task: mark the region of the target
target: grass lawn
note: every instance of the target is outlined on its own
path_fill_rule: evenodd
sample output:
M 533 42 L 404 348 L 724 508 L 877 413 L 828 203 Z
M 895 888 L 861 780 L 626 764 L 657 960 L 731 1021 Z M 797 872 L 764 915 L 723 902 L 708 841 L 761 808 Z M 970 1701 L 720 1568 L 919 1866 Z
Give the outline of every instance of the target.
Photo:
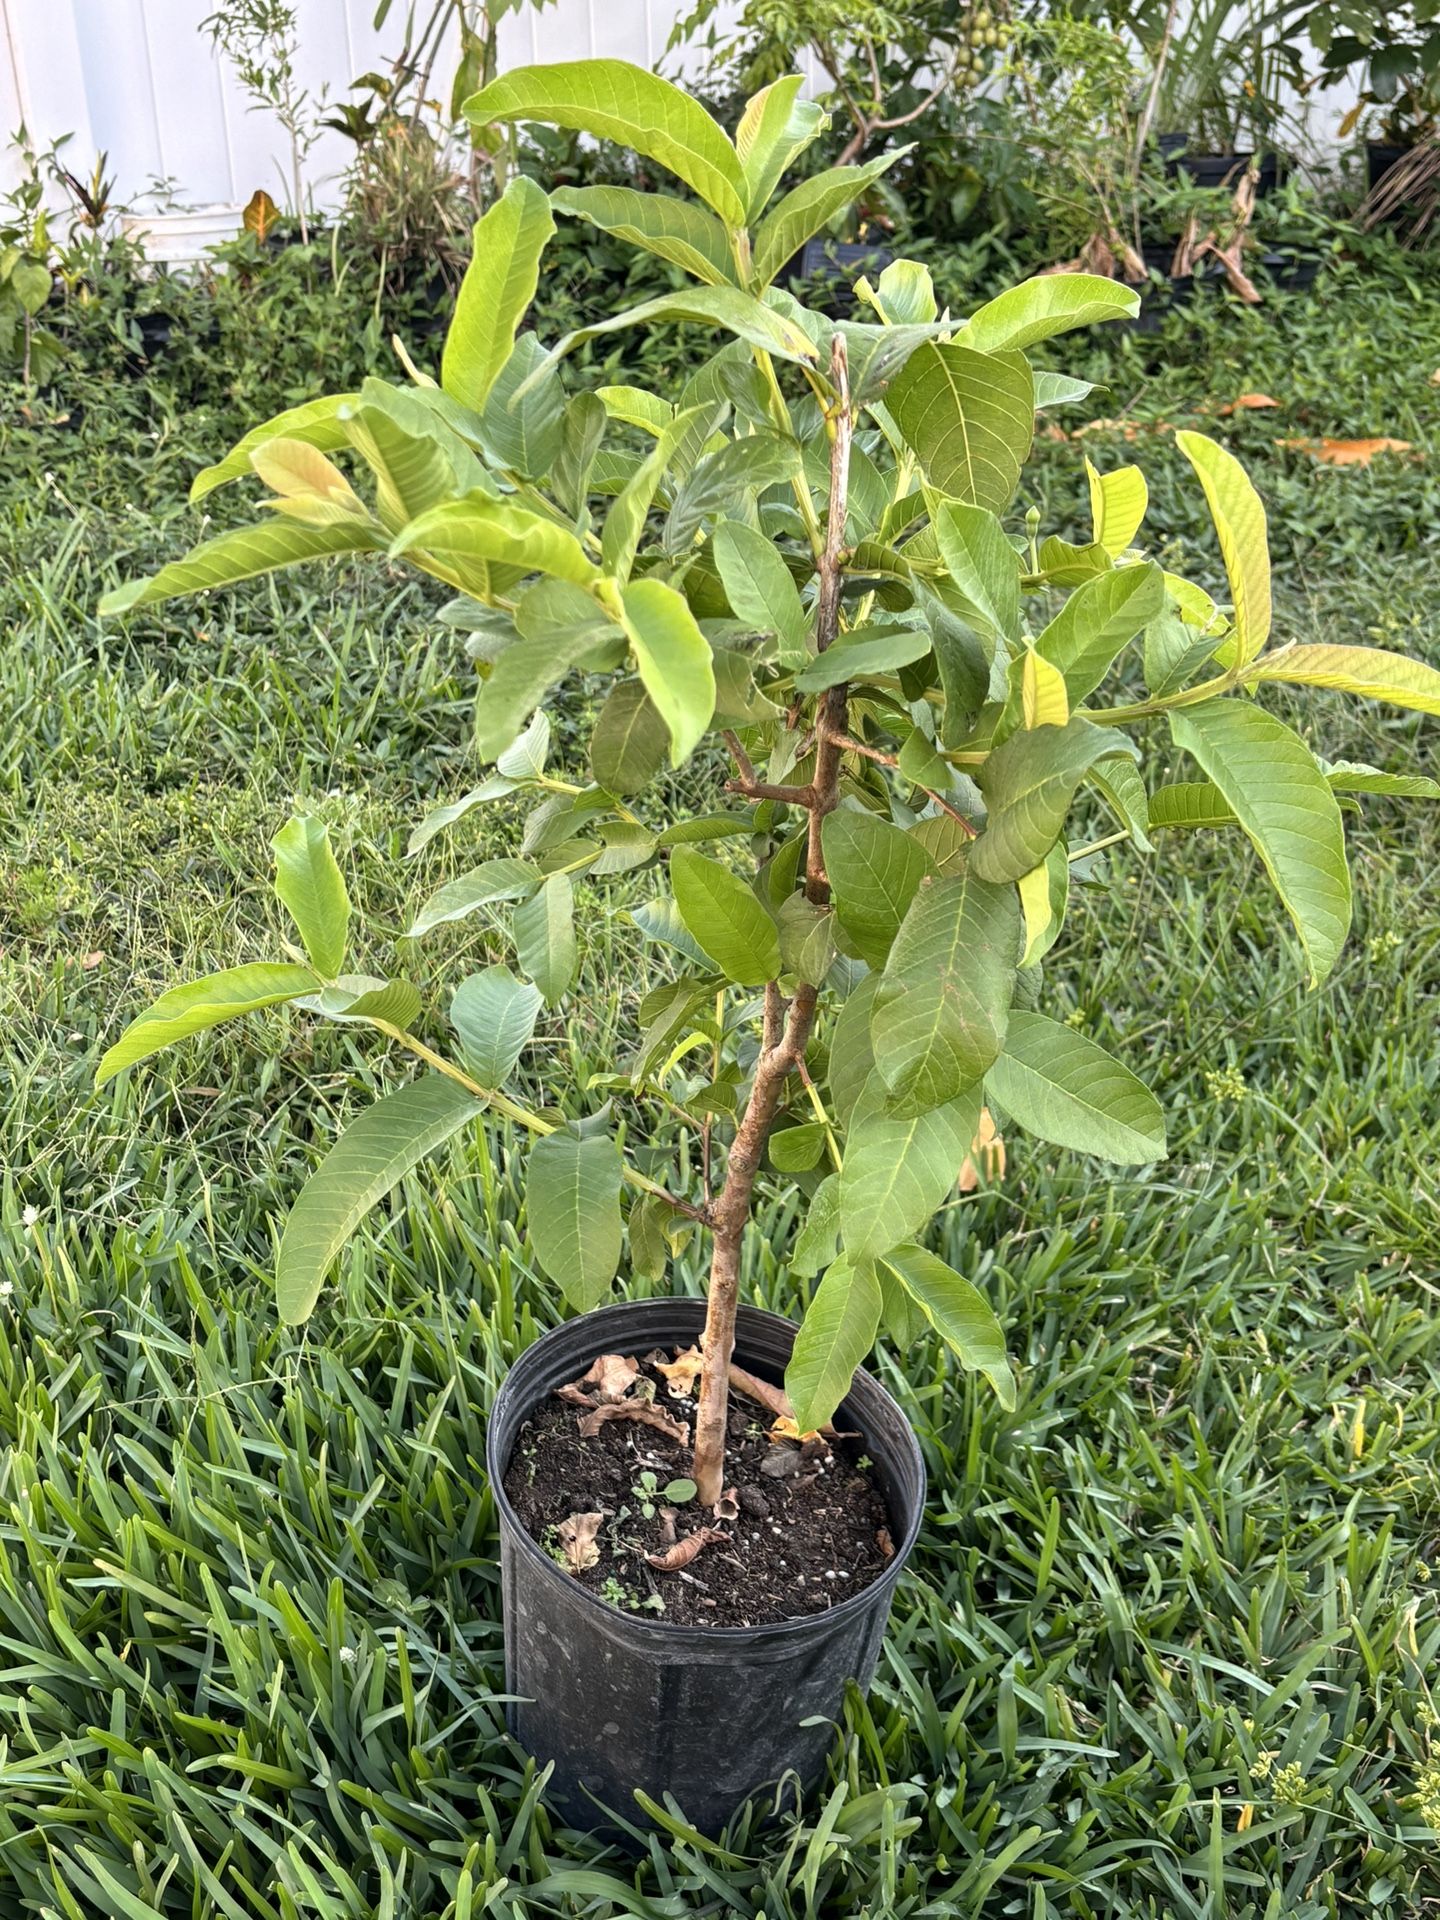
M 278 1329 L 267 1290 L 278 1222 L 308 1167 L 392 1064 L 344 1030 L 262 1017 L 92 1094 L 98 1051 L 149 995 L 185 975 L 255 957 L 278 937 L 265 843 L 300 800 L 337 828 L 381 968 L 409 910 L 504 825 L 467 826 L 405 863 L 404 837 L 423 807 L 468 785 L 469 670 L 430 593 L 370 565 L 296 577 L 101 625 L 99 593 L 195 537 L 185 484 L 244 421 L 295 396 L 237 390 L 208 407 L 95 382 L 81 430 L 0 428 L 0 1603 L 0 1915 L 440 1920 L 514 1915 L 1022 1920 L 1295 1920 L 1440 1912 L 1440 1316 L 1440 923 L 1434 901 L 1440 810 L 1371 800 L 1353 819 L 1357 930 L 1329 988 L 1311 995 L 1281 912 L 1229 837 L 1177 840 L 1160 868 L 1124 851 L 1079 902 L 1046 974 L 1049 1005 L 1143 1069 L 1168 1110 L 1171 1158 L 1138 1177 L 1015 1139 L 1005 1182 L 947 1209 L 941 1249 L 990 1293 L 1020 1368 L 1013 1415 L 932 1349 L 877 1364 L 915 1416 L 933 1476 L 929 1517 L 868 1702 L 851 1702 L 827 1784 L 802 1816 L 703 1842 L 680 1824 L 633 1862 L 555 1824 L 532 1767 L 506 1740 L 494 1525 L 481 1465 L 485 1410 L 508 1363 L 560 1310 L 531 1260 L 513 1161 L 445 1153 L 360 1235 L 308 1330 Z M 1118 424 L 1043 445 L 1035 473 L 1049 520 L 1084 499 L 1082 462 L 1140 458 L 1152 480 L 1151 540 L 1217 584 L 1200 503 L 1165 428 L 1207 422 L 1243 451 L 1269 504 L 1283 631 L 1439 654 L 1440 283 L 1391 266 L 1256 315 L 1216 302 L 1160 338 L 1068 342 L 1063 365 L 1109 386 L 1065 421 Z M 556 1101 L 634 1022 L 626 952 L 592 950 L 573 1018 L 549 1022 L 534 1097 Z M 1281 696 L 1328 756 L 1440 772 L 1434 721 Z M 800 1302 L 782 1261 L 793 1202 L 753 1238 L 749 1295 L 784 1312 Z M 411 954 L 437 1024 L 456 956 L 482 956 L 487 929 L 472 919 Z M 1337 470 L 1276 442 L 1325 435 L 1405 438 L 1416 452 Z M 1281 405 L 1218 419 L 1219 405 L 1260 390 Z M 701 1288 L 693 1252 L 672 1283 Z

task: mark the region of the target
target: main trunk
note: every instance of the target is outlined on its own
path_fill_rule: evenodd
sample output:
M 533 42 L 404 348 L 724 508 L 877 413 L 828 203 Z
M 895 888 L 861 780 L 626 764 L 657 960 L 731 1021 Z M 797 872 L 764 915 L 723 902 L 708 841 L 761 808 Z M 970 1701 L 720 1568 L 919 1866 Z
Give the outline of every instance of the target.
M 749 1220 L 756 1176 L 789 1076 L 802 1061 L 814 1024 L 818 986 L 801 983 L 777 1030 L 770 1008 L 779 990 L 768 990 L 765 1037 L 748 1100 L 728 1157 L 725 1181 L 710 1210 L 713 1239 L 693 1466 L 698 1501 L 712 1507 L 723 1493 L 730 1364 L 734 1344 L 744 1232 Z M 826 650 L 838 632 L 852 421 L 844 340 L 837 334 L 832 344 L 831 377 L 835 393 L 826 538 L 820 560 L 816 623 L 817 650 Z M 837 803 L 840 750 L 835 740 L 845 732 L 846 694 L 843 685 L 821 696 L 814 716 L 815 772 L 805 800 L 810 812 L 805 884 L 807 897 L 818 906 L 829 901 L 821 841 L 822 818 Z

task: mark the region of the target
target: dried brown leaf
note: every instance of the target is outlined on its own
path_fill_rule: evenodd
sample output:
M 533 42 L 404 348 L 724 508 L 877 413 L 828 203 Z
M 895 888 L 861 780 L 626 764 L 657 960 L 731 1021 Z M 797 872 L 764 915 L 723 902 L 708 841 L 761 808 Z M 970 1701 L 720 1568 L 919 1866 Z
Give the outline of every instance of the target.
M 702 1528 L 686 1536 L 662 1554 L 646 1554 L 646 1560 L 651 1567 L 664 1572 L 675 1572 L 687 1566 L 710 1544 L 727 1540 L 729 1536 L 720 1528 Z
M 636 1422 L 652 1427 L 680 1445 L 687 1445 L 691 1439 L 688 1428 L 653 1406 L 623 1403 L 609 1403 L 597 1407 L 579 1421 L 579 1434 L 585 1438 L 595 1438 L 604 1424 L 616 1419 Z
M 578 1383 L 582 1387 L 595 1388 L 602 1402 L 618 1401 L 629 1392 L 639 1373 L 639 1363 L 632 1357 L 615 1354 L 601 1354 Z
M 595 1540 L 605 1515 L 598 1512 L 576 1512 L 557 1525 L 556 1535 L 564 1551 L 569 1570 L 575 1574 L 597 1565 L 600 1551 Z

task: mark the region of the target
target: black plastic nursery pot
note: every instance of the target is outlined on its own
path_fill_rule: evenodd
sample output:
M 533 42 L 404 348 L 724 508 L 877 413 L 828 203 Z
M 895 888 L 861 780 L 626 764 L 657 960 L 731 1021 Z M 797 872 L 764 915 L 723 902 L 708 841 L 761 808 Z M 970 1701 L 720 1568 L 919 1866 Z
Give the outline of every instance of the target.
M 873 1675 L 895 1588 L 918 1535 L 925 1497 L 925 1468 L 912 1428 L 898 1405 L 873 1377 L 860 1370 L 835 1419 L 839 1428 L 860 1433 L 890 1514 L 895 1553 L 878 1579 L 824 1612 L 752 1628 L 680 1627 L 614 1609 L 580 1586 L 527 1534 L 504 1491 L 503 1478 L 523 1422 L 560 1385 L 581 1375 L 600 1353 L 639 1354 L 698 1341 L 705 1317 L 702 1299 L 676 1298 L 629 1303 L 595 1311 L 555 1329 L 526 1350 L 507 1377 L 493 1406 L 487 1433 L 487 1468 L 499 1518 L 509 1727 L 516 1740 L 540 1762 L 554 1765 L 546 1797 L 567 1822 L 586 1829 L 608 1826 L 607 1813 L 637 1820 L 636 1788 L 657 1800 L 671 1794 L 700 1830 L 717 1834 L 748 1799 L 780 1783 L 803 1792 L 821 1774 L 849 1680 L 865 1688 Z M 743 1306 L 739 1311 L 735 1359 L 760 1377 L 779 1383 L 798 1329 L 779 1316 Z
M 1204 153 L 1164 144 L 1176 137 L 1162 135 L 1159 140 L 1166 157 L 1166 171 L 1172 175 L 1183 174 L 1197 187 L 1234 189 L 1238 187 L 1254 157 L 1253 151 L 1244 150 L 1230 153 Z M 1256 194 L 1261 197 L 1275 190 L 1279 179 L 1278 159 L 1274 153 L 1264 153 L 1257 167 Z
M 1367 187 L 1373 191 L 1385 177 L 1413 151 L 1413 147 L 1371 141 L 1366 146 Z
M 809 289 L 809 305 L 831 317 L 848 318 L 856 311 L 853 283 L 864 275 L 874 281 L 895 258 L 892 248 L 870 242 L 841 242 L 827 238 L 811 239 L 783 268 L 780 277 L 787 286 L 799 285 Z

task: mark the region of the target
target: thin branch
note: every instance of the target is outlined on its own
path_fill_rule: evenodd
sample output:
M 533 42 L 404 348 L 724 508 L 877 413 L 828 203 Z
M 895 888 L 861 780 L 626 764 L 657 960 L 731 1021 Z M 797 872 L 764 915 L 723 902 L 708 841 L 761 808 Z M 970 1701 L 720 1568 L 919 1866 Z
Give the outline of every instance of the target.
M 838 735 L 828 735 L 833 744 L 843 752 L 853 752 L 889 769 L 899 769 L 898 756 L 858 740 L 847 733 Z M 942 794 L 918 781 L 911 781 L 911 785 L 917 787 L 947 815 L 961 825 L 971 838 L 977 837 L 977 830 L 966 817 Z
M 725 790 L 752 799 L 768 800 L 783 804 L 795 805 L 808 808 L 814 804 L 814 786 L 779 785 L 757 780 L 747 780 L 742 778 L 728 781 Z

